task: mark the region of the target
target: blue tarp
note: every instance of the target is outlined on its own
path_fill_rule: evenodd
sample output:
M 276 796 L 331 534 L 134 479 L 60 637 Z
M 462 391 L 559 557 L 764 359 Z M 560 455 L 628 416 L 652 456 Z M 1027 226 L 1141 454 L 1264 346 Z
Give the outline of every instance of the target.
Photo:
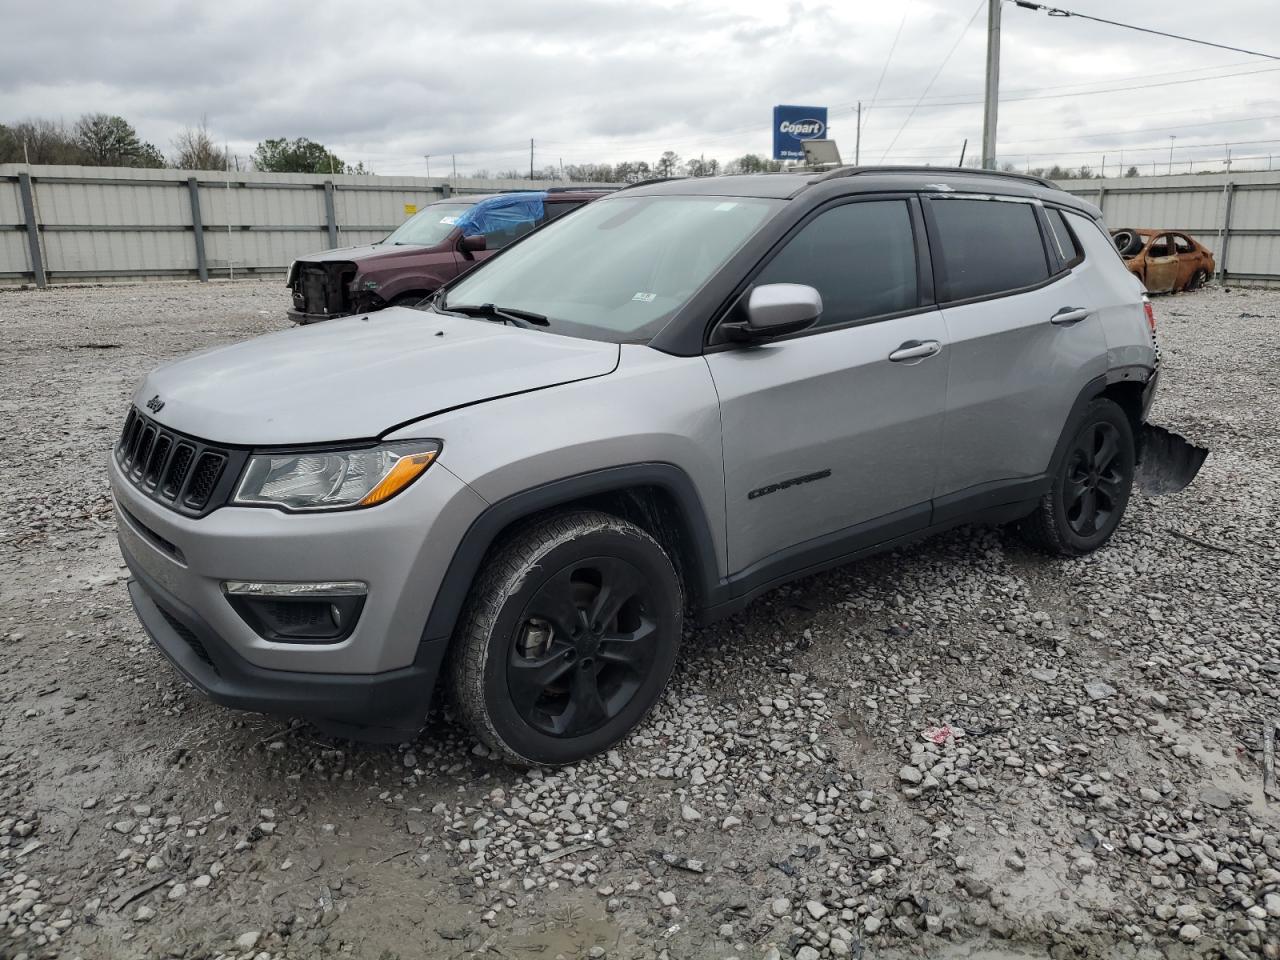
M 487 198 L 477 203 L 458 218 L 455 225 L 462 230 L 464 236 L 483 234 L 510 229 L 523 224 L 530 224 L 542 219 L 547 193 L 539 191 L 508 194 Z

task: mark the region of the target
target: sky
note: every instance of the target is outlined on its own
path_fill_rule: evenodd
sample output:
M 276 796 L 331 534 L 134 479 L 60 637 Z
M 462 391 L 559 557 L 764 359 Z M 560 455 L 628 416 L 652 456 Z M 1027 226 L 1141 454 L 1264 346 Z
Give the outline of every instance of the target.
M 774 103 L 828 106 L 830 132 L 846 160 L 854 159 L 855 103 L 863 102 L 861 161 L 954 164 L 967 137 L 969 157 L 980 150 L 988 0 L 909 0 L 890 3 L 757 0 L 486 0 L 480 3 L 396 0 L 368 3 L 280 0 L 243 2 L 0 0 L 6 42 L 0 64 L 0 123 L 41 115 L 72 123 L 85 111 L 120 114 L 167 154 L 178 131 L 205 118 L 210 133 L 245 158 L 263 138 L 307 136 L 378 173 L 424 175 L 457 171 L 528 169 L 531 137 L 537 165 L 654 160 L 666 150 L 725 161 L 749 152 L 768 154 Z M 1237 168 L 1280 166 L 1280 62 L 1020 8 L 1005 0 L 1003 14 L 998 156 L 1018 167 L 1107 163 L 1109 173 L 1134 163 L 1145 173 L 1179 169 L 1221 169 L 1229 148 Z M 1280 5 L 1273 0 L 1166 0 L 1158 4 L 1120 4 L 1110 0 L 1069 0 L 1066 9 L 1280 55 Z

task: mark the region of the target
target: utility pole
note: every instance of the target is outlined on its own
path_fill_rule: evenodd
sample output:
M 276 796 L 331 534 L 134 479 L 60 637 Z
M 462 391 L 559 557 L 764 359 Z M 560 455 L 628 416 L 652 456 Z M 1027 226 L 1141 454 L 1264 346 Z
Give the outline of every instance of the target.
M 957 166 L 963 168 L 965 155 L 967 148 L 967 138 L 965 138 L 962 144 L 962 149 L 960 153 L 960 158 Z
M 1172 172 L 1172 168 L 1174 147 L 1174 142 L 1176 139 L 1176 135 L 1170 135 L 1170 144 L 1169 155 L 1168 172 L 1171 176 Z
M 430 177 L 430 169 L 429 165 L 430 155 L 424 155 L 424 160 L 426 164 L 426 175 L 429 180 Z
M 988 29 L 982 153 L 982 166 L 986 169 L 994 169 L 996 165 L 996 149 L 999 77 L 1001 0 L 988 0 Z
M 530 180 L 534 179 L 534 141 L 532 137 L 530 140 L 530 169 L 529 178 Z
M 857 126 L 855 140 L 855 166 L 860 165 L 860 146 L 862 119 L 862 104 L 860 100 L 857 104 Z
M 1100 178 L 1105 179 L 1106 160 L 1106 156 L 1104 153 L 1102 156 L 1100 171 Z
M 452 165 L 452 178 L 456 180 L 457 178 L 456 154 L 451 155 Z

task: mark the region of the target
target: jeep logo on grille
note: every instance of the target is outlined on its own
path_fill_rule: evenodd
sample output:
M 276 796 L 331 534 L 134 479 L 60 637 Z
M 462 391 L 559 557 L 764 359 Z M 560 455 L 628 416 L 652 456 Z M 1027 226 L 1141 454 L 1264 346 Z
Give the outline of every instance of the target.
M 146 402 L 145 406 L 154 413 L 157 413 L 164 407 L 165 403 L 157 394 Z
M 815 119 L 805 119 L 797 121 L 783 121 L 779 127 L 779 132 L 801 139 L 815 139 L 821 137 L 825 129 L 825 122 Z

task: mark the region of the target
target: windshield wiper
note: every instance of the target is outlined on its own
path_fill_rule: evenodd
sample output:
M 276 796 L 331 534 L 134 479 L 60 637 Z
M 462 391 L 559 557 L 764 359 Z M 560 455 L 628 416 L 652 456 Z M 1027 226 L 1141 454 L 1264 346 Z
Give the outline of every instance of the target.
M 497 306 L 491 303 L 477 305 L 471 304 L 458 305 L 450 304 L 437 304 L 438 309 L 463 315 L 498 320 L 519 327 L 527 328 L 531 326 L 547 327 L 551 324 L 546 316 L 530 311 L 514 308 Z

